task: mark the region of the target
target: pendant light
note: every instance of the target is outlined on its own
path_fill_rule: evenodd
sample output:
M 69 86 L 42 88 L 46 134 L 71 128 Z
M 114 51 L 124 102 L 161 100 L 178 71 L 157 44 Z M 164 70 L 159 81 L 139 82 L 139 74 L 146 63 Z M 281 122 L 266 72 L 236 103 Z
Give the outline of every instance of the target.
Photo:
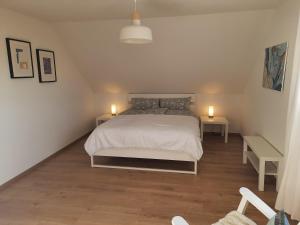
M 120 34 L 120 40 L 122 43 L 133 44 L 142 44 L 151 43 L 152 41 L 152 33 L 151 29 L 145 26 L 142 26 L 141 23 L 140 14 L 137 12 L 136 7 L 136 0 L 134 0 L 135 4 L 134 11 L 132 14 L 132 25 L 124 27 L 121 31 Z

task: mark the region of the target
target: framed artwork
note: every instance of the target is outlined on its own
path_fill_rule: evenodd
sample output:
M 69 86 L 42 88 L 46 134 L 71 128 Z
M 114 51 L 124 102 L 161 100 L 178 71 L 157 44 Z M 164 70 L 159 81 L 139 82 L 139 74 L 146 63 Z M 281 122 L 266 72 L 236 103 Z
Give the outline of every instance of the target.
M 41 83 L 50 82 L 56 82 L 57 80 L 56 74 L 55 55 L 53 51 L 41 49 L 36 49 L 37 60 L 38 68 L 39 80 Z
M 32 58 L 31 43 L 27 41 L 19 40 L 10 38 L 6 38 L 6 44 L 7 48 L 8 58 L 10 73 L 11 78 L 33 78 L 34 74 Z
M 286 69 L 287 57 L 287 52 L 288 46 L 287 42 L 268 48 L 265 49 L 265 61 L 264 65 L 263 82 L 263 86 L 264 88 L 268 88 L 277 91 L 281 91 L 283 90 L 285 74 Z

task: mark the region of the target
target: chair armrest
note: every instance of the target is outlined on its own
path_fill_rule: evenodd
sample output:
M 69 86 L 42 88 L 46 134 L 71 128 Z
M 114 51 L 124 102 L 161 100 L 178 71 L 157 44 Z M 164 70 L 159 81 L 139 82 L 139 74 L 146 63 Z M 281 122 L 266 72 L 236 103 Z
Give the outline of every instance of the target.
M 172 225 L 189 225 L 185 220 L 185 219 L 180 216 L 176 216 L 172 218 Z
M 261 199 L 248 189 L 244 187 L 240 188 L 240 193 L 243 197 L 238 208 L 238 212 L 242 213 L 246 210 L 247 204 L 248 202 L 252 204 L 254 206 L 263 214 L 269 219 L 271 219 L 276 213 L 273 209 L 264 202 Z

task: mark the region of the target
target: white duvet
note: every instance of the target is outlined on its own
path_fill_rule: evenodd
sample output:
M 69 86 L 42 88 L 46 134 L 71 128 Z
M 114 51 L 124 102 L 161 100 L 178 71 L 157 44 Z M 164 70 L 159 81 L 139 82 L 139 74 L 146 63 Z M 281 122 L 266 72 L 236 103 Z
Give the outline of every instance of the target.
M 85 148 L 88 154 L 92 155 L 97 151 L 101 151 L 101 149 L 118 148 L 131 148 L 154 149 L 169 150 L 187 153 L 195 159 L 200 159 L 203 153 L 200 137 L 199 123 L 197 119 L 191 116 L 171 115 L 157 115 L 145 114 L 143 115 L 120 115 L 100 125 L 94 130 L 85 143 Z

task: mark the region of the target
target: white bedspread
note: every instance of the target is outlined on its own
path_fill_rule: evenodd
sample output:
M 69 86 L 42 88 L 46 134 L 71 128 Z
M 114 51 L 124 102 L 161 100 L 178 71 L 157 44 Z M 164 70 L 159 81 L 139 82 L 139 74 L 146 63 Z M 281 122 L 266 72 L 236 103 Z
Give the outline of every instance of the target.
M 203 153 L 200 137 L 199 123 L 197 119 L 191 116 L 169 115 L 153 115 L 148 114 L 144 115 L 120 115 L 100 125 L 94 130 L 85 143 L 85 148 L 88 154 L 92 155 L 97 151 L 101 151 L 101 149 L 116 148 L 134 148 L 172 150 L 187 153 L 195 159 L 200 159 Z

